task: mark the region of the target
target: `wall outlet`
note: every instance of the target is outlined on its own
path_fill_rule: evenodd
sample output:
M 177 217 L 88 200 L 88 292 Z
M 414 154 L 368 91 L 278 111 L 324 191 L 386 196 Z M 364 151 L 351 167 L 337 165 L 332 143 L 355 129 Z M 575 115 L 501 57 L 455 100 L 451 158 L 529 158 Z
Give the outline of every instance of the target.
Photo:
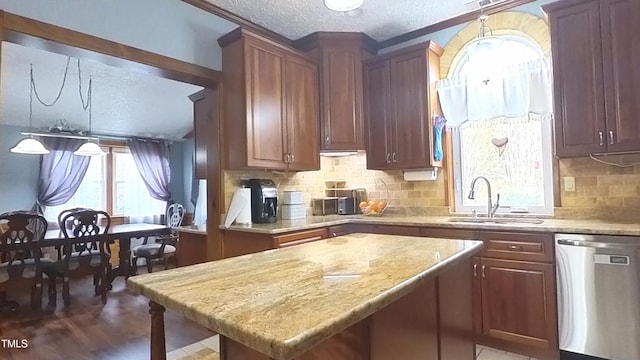
M 575 186 L 575 177 L 563 177 L 564 187 L 564 191 L 569 192 L 574 192 L 576 191 Z

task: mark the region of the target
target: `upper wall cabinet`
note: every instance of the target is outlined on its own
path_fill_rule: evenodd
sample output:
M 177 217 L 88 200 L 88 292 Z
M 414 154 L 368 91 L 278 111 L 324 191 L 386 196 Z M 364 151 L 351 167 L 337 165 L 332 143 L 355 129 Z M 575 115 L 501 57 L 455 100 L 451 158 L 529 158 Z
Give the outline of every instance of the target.
M 317 66 L 313 60 L 295 50 L 263 38 L 240 28 L 217 40 L 222 47 L 223 67 L 223 111 L 222 122 L 223 140 L 226 163 L 225 168 L 235 170 L 250 169 L 291 170 L 295 171 L 316 170 L 320 168 L 319 153 L 319 116 L 318 73 Z
M 211 124 L 215 109 L 215 102 L 213 98 L 215 94 L 211 89 L 204 89 L 189 96 L 189 99 L 193 102 L 194 144 L 195 151 L 194 154 L 194 173 L 196 179 L 207 179 L 207 139 L 209 138 L 211 129 L 209 124 Z
M 416 169 L 442 165 L 441 161 L 435 161 L 433 143 L 434 137 L 432 115 L 440 113 L 435 87 L 435 83 L 438 79 L 439 64 L 442 48 L 429 40 L 428 42 L 370 59 L 364 62 L 365 117 L 368 130 L 367 165 L 369 169 L 387 170 L 392 169 Z
M 556 156 L 561 157 L 585 156 L 596 153 L 636 151 L 640 150 L 640 56 L 640 7 L 640 0 L 568 0 L 545 5 L 544 9 L 549 14 L 554 74 Z
M 365 141 L 363 111 L 362 60 L 369 58 L 376 52 L 373 40 L 361 33 L 340 33 L 318 32 L 296 41 L 295 46 L 317 60 L 319 65 L 320 77 L 320 89 L 321 149 L 329 151 L 352 151 L 365 149 Z

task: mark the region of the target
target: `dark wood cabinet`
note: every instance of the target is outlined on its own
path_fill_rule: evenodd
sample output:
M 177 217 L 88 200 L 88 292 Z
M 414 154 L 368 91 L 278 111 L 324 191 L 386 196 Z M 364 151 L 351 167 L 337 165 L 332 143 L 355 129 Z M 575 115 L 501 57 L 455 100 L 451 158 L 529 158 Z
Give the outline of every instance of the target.
M 318 60 L 320 79 L 320 97 L 321 149 L 328 151 L 352 151 L 365 149 L 365 142 L 363 112 L 363 92 L 362 61 L 377 51 L 370 45 L 372 40 L 362 33 L 348 33 L 318 32 L 296 41 L 295 46 Z
M 287 161 L 289 170 L 301 171 L 308 170 L 318 170 L 320 166 L 318 130 L 318 116 L 319 112 L 318 95 L 318 77 L 317 66 L 309 60 L 288 56 L 286 63 L 286 101 L 287 109 L 286 113 L 287 147 L 285 152 L 288 156 Z
M 510 349 L 523 352 L 530 355 L 546 359 L 559 359 L 557 337 L 557 327 L 553 264 L 482 258 L 480 274 L 481 278 L 482 306 L 482 334 L 492 339 L 494 344 L 502 344 Z
M 431 41 L 373 58 L 364 62 L 365 94 L 365 116 L 368 129 L 367 168 L 383 170 L 392 169 L 411 169 L 441 166 L 441 161 L 436 161 L 433 157 L 433 128 L 432 115 L 439 113 L 438 104 L 436 98 L 435 83 L 438 79 L 439 57 L 442 53 L 442 49 Z
M 640 25 L 636 20 L 640 15 L 640 0 L 569 0 L 545 5 L 544 9 L 548 12 L 552 42 L 552 50 L 554 77 L 556 155 L 562 157 L 585 156 L 589 154 L 640 150 L 640 123 L 637 119 L 640 112 L 640 39 L 637 35 L 640 31 Z
M 207 175 L 207 139 L 211 136 L 210 132 L 214 130 L 209 127 L 212 122 L 213 116 L 215 109 L 215 102 L 213 98 L 215 94 L 211 89 L 204 89 L 189 96 L 189 98 L 193 103 L 193 121 L 194 127 L 193 131 L 194 139 L 194 174 L 196 179 L 206 179 Z
M 367 168 L 372 169 L 385 169 L 392 166 L 391 157 L 393 145 L 392 140 L 391 118 L 390 111 L 391 107 L 390 68 L 389 62 L 383 61 L 367 65 L 364 74 L 365 108 L 365 112 L 367 120 L 368 136 L 368 144 L 366 153 L 367 159 Z
M 484 244 L 481 256 L 474 257 L 472 265 L 473 325 L 476 343 L 545 360 L 558 360 L 560 357 L 558 345 L 556 291 L 554 265 L 554 240 L 552 234 L 513 232 L 501 232 L 464 229 L 438 228 L 421 228 L 421 236 L 432 237 L 482 240 Z
M 225 136 L 223 147 L 226 168 L 236 170 L 247 169 L 298 170 L 318 170 L 319 164 L 318 115 L 319 117 L 317 67 L 314 62 L 303 54 L 282 45 L 260 37 L 243 29 L 238 29 L 224 36 L 218 40 L 223 50 L 223 107 L 222 126 Z
M 486 243 L 481 257 L 473 258 L 474 327 L 478 343 L 542 359 L 555 360 L 559 359 L 554 265 L 551 250 L 553 241 L 552 236 L 545 234 L 494 233 L 486 232 L 479 235 Z M 510 260 L 512 259 L 532 259 L 537 261 Z
M 316 229 L 303 231 L 282 235 L 273 236 L 274 246 L 277 247 L 284 247 L 296 245 L 324 239 L 328 237 L 326 228 Z
M 608 150 L 612 152 L 633 151 L 640 150 L 640 98 L 640 20 L 640 0 L 607 0 L 600 2 L 602 36 L 603 46 L 603 61 L 607 117 L 607 126 L 609 139 Z

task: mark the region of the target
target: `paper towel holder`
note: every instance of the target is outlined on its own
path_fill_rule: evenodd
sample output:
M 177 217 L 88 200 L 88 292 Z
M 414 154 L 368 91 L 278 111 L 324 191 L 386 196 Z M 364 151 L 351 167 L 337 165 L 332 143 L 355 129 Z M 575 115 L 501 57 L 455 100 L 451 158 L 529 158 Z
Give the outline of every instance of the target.
M 438 167 L 429 168 L 417 170 L 404 170 L 403 173 L 405 181 L 433 181 L 437 180 L 439 169 Z

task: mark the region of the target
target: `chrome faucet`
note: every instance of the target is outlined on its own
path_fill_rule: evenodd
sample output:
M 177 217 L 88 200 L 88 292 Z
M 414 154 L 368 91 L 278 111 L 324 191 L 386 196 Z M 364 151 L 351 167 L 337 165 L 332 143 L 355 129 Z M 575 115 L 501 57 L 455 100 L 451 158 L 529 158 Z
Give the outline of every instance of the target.
M 477 180 L 482 179 L 486 183 L 488 196 L 487 209 L 487 218 L 493 218 L 495 214 L 499 207 L 500 194 L 497 194 L 496 204 L 492 204 L 492 195 L 491 186 L 489 181 L 486 177 L 482 176 L 477 176 L 479 177 L 474 178 L 471 184 L 471 189 L 467 198 L 473 200 L 475 195 L 475 191 L 474 190 Z

